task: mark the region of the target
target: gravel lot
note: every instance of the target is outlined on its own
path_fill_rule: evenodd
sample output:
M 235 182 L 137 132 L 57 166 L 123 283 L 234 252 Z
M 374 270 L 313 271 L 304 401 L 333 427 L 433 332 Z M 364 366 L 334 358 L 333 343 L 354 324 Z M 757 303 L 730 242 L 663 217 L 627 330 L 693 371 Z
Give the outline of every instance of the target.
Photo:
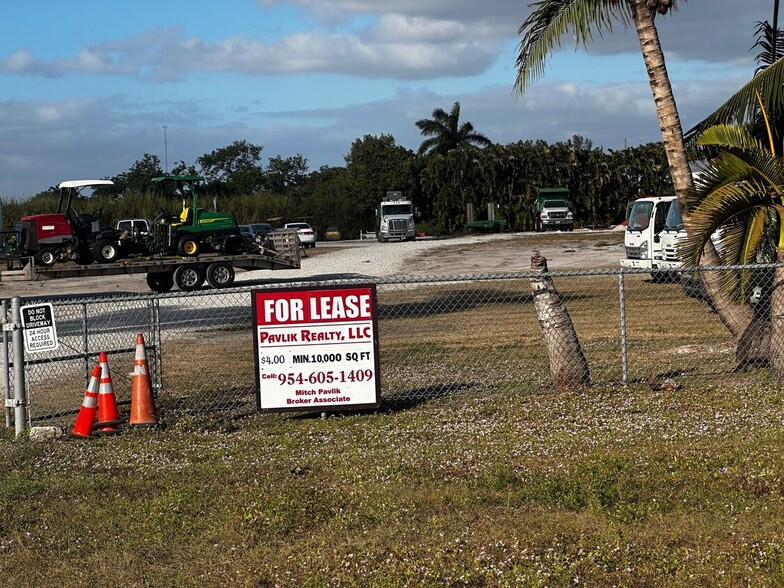
M 617 268 L 623 253 L 623 232 L 607 231 L 576 231 L 572 233 L 528 233 L 468 236 L 448 239 L 420 239 L 413 242 L 405 242 L 347 241 L 319 243 L 316 248 L 306 250 L 299 270 L 237 272 L 236 282 L 240 285 L 292 279 L 311 278 L 333 279 L 342 277 L 435 276 L 527 271 L 530 267 L 530 257 L 539 250 L 548 260 L 550 270 L 564 269 Z M 53 296 L 67 294 L 92 293 L 149 292 L 144 275 L 102 277 L 0 283 L 0 296 Z

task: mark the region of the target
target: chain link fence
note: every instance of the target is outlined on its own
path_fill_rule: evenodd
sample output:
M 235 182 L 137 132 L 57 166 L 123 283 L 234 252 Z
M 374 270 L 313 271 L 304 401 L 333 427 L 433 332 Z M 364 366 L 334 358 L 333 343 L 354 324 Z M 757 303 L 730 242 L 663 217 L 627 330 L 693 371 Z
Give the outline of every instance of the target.
M 71 425 L 80 407 L 90 370 L 102 350 L 108 354 L 114 389 L 122 416 L 127 419 L 131 393 L 136 333 L 143 332 L 161 418 L 176 419 L 185 414 L 223 415 L 251 412 L 256 408 L 254 337 L 251 296 L 256 287 L 194 292 L 52 300 L 60 348 L 54 351 L 24 355 L 29 424 Z M 382 400 L 386 403 L 412 403 L 460 393 L 527 392 L 547 391 L 552 388 L 551 360 L 540 323 L 544 319 L 534 300 L 532 281 L 541 280 L 543 273 L 521 273 L 372 280 L 377 284 Z M 702 380 L 711 386 L 733 378 L 770 377 L 766 367 L 739 365 L 736 340 L 714 311 L 698 274 L 655 276 L 636 270 L 545 273 L 567 310 L 589 369 L 591 385 L 607 387 L 681 385 Z M 757 266 L 744 294 L 743 312 L 754 318 L 748 330 L 770 331 L 770 303 L 774 266 Z M 6 399 L 12 395 L 14 354 L 5 332 Z M 369 280 L 340 280 L 325 282 L 296 282 L 291 287 L 365 285 Z M 7 426 L 14 413 L 6 407 Z

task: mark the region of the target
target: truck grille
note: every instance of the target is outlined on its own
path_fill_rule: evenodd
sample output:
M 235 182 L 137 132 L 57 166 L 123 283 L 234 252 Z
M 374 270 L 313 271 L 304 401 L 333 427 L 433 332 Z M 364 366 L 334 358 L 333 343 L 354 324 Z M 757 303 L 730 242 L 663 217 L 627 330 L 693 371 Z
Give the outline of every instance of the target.
M 566 212 L 560 211 L 554 211 L 548 213 L 548 218 L 553 219 L 565 219 L 566 217 Z
M 641 259 L 640 251 L 640 247 L 626 247 L 626 257 L 629 259 Z
M 672 246 L 665 246 L 663 250 L 663 255 L 665 260 L 674 262 L 679 260 L 676 248 Z
M 389 221 L 389 227 L 390 231 L 406 231 L 408 224 L 407 219 L 394 219 Z

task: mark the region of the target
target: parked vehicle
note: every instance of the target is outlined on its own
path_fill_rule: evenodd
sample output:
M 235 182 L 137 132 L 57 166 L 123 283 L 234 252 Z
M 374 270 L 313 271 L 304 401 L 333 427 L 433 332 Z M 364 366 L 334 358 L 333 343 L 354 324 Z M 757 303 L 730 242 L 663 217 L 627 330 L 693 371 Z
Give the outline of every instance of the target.
M 251 223 L 250 225 L 251 229 L 257 237 L 259 237 L 262 242 L 266 236 L 273 231 L 273 227 L 268 223 Z
M 625 232 L 624 241 L 626 257 L 620 261 L 621 267 L 636 268 L 643 268 L 651 270 L 651 276 L 656 280 L 670 278 L 671 272 L 654 271 L 664 269 L 661 233 L 664 229 L 670 206 L 676 201 L 674 196 L 655 197 L 651 196 L 638 199 L 634 203 L 630 213 L 628 225 Z
M 574 216 L 569 190 L 565 188 L 539 188 L 534 199 L 534 228 L 536 232 L 546 231 L 548 228 L 572 231 L 574 226 Z
M 178 216 L 164 210 L 150 223 L 144 219 L 124 219 L 114 228 L 102 226 L 100 213 L 80 214 L 71 205 L 81 189 L 112 184 L 109 180 L 82 180 L 61 182 L 57 212 L 23 217 L 16 226 L 20 236 L 18 255 L 22 257 L 33 257 L 38 264 L 49 267 L 60 261 L 72 261 L 84 265 L 94 262 L 112 263 L 126 257 L 158 255 L 175 255 L 195 257 L 202 253 L 236 254 L 253 252 L 241 238 L 239 229 L 231 214 L 208 211 L 198 206 L 197 184 L 203 180 L 198 176 L 164 176 L 151 180 L 155 182 L 175 181 L 182 195 L 190 194 L 192 201 Z
M 397 239 L 409 241 L 415 240 L 415 232 L 414 209 L 413 202 L 403 199 L 401 191 L 388 191 L 376 209 L 376 220 L 377 224 L 376 237 L 379 242 L 385 242 L 391 239 Z
M 339 241 L 341 238 L 341 234 L 339 230 L 333 226 L 329 226 L 324 233 L 324 237 L 326 241 Z
M 256 242 L 256 234 L 252 229 L 250 225 L 239 225 L 240 235 L 247 241 L 254 243 Z
M 27 216 L 20 219 L 15 229 L 19 237 L 18 246 L 22 255 L 34 257 L 37 263 L 44 266 L 50 266 L 61 260 L 71 260 L 80 263 L 91 263 L 94 258 L 100 258 L 107 243 L 116 243 L 117 231 L 101 225 L 100 213 L 81 214 L 74 209 L 73 203 L 83 190 L 101 186 L 111 186 L 114 182 L 107 180 L 70 180 L 59 183 L 59 194 L 56 212 Z
M 33 263 L 12 264 L 20 269 L 0 271 L 0 280 L 17 279 L 37 280 L 131 274 L 146 274 L 147 285 L 155 292 L 167 292 L 175 286 L 182 291 L 191 291 L 201 288 L 205 281 L 213 288 L 228 288 L 234 283 L 236 269 L 252 270 L 257 269 L 295 269 L 300 267 L 300 250 L 296 232 L 292 230 L 276 231 L 269 236 L 273 246 L 256 253 L 245 253 L 230 255 L 215 253 L 202 254 L 197 257 L 165 256 L 161 255 L 130 258 L 118 262 L 80 265 L 72 263 L 59 263 L 49 266 L 39 266 Z
M 296 230 L 301 243 L 303 247 L 307 247 L 314 248 L 316 245 L 317 236 L 316 232 L 308 223 L 302 222 L 295 222 L 293 223 L 288 223 L 284 225 L 284 229 L 292 229 Z

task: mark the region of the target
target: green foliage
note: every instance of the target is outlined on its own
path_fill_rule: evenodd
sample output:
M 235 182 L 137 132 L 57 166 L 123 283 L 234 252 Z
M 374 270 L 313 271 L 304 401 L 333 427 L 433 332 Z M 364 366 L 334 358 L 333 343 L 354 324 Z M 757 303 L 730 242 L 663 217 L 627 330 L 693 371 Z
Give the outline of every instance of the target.
M 459 123 L 460 111 L 460 102 L 455 102 L 449 114 L 441 108 L 433 109 L 432 119 L 420 119 L 415 123 L 423 136 L 428 137 L 419 147 L 418 154 L 422 155 L 430 153 L 444 155 L 453 150 L 473 146 L 487 147 L 493 143 L 485 136 L 475 131 L 472 122 Z

